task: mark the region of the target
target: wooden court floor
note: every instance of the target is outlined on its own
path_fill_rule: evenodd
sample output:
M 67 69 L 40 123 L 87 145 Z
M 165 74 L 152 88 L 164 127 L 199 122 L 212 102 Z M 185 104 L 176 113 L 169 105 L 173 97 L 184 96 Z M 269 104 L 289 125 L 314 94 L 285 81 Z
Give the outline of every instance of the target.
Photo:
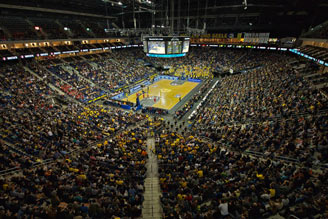
M 184 84 L 180 85 L 171 85 L 172 80 L 162 79 L 149 86 L 149 97 L 156 96 L 160 97 L 160 100 L 156 102 L 153 106 L 153 107 L 170 110 L 172 108 L 179 102 L 179 97 L 183 98 L 185 96 L 199 84 L 200 83 L 192 82 L 185 82 Z M 127 98 L 123 99 L 125 101 L 136 103 L 136 93 L 134 93 Z M 148 88 L 146 87 L 143 91 L 147 92 Z M 142 100 L 142 94 L 139 99 Z M 140 91 L 138 91 L 138 93 L 143 93 Z

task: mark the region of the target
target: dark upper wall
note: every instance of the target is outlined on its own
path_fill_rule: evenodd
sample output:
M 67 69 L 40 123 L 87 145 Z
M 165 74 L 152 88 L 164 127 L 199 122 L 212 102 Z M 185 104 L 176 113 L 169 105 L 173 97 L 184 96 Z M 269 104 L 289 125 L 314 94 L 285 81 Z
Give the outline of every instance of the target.
M 184 32 L 188 26 L 188 19 L 190 28 L 195 28 L 202 29 L 206 22 L 206 28 L 208 33 L 229 32 L 270 32 L 273 37 L 297 36 L 315 26 L 327 20 L 328 20 L 328 2 L 325 0 L 308 1 L 302 0 L 247 0 L 247 10 L 242 3 L 244 0 L 153 0 L 154 5 L 142 4 L 137 0 L 121 0 L 122 5 L 114 4 L 120 0 L 111 0 L 106 3 L 102 0 L 33 0 L 29 1 L 11 0 L 2 0 L 0 3 L 29 6 L 62 10 L 68 10 L 79 12 L 115 17 L 114 22 L 116 27 L 134 28 L 134 24 L 133 17 L 135 17 L 137 28 L 149 28 L 154 24 L 157 26 L 171 26 L 171 11 L 172 7 L 171 2 L 174 2 L 174 20 L 175 32 Z M 96 20 L 107 24 L 107 20 L 87 17 L 83 17 L 54 14 L 41 15 L 42 13 L 35 14 L 40 17 L 44 16 L 55 19 L 59 17 L 67 19 Z M 17 16 L 34 16 L 35 12 L 23 11 L 14 14 Z M 0 8 L 2 14 L 11 10 Z M 153 9 L 157 12 L 153 15 L 149 12 Z M 133 4 L 135 9 L 133 14 Z M 112 24 L 111 20 L 108 24 Z

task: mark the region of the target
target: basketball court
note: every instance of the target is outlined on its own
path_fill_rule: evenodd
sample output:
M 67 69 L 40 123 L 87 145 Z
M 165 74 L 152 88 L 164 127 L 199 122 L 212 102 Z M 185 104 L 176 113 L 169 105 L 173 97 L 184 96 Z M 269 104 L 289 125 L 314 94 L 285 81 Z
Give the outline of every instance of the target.
M 143 89 L 145 93 L 143 96 L 142 91 L 139 91 L 122 100 L 136 103 L 136 97 L 138 92 L 140 94 L 139 99 L 142 105 L 144 101 L 150 100 L 147 102 L 152 102 L 151 106 L 154 107 L 169 110 L 174 107 L 177 103 L 196 87 L 200 83 L 194 82 L 185 81 L 181 84 L 180 84 L 173 80 L 162 79 L 162 80 L 156 82 Z M 147 93 L 149 89 L 149 95 Z

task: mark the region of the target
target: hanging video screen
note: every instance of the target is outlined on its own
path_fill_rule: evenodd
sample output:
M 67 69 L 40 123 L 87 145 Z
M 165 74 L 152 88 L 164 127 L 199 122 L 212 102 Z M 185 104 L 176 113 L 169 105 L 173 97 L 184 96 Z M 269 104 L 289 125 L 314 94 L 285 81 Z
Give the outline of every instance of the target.
M 152 54 L 165 54 L 165 42 L 163 41 L 149 41 L 148 44 L 149 50 L 148 52 Z
M 190 41 L 184 41 L 183 44 L 183 51 L 181 52 L 186 53 L 190 50 L 189 49 Z
M 146 53 L 148 53 L 148 48 L 147 41 L 143 41 L 144 51 Z
M 156 55 L 157 54 L 161 55 L 166 54 L 173 55 L 180 54 L 184 53 L 185 54 L 189 52 L 190 42 L 190 38 L 188 37 L 174 36 L 144 36 L 143 38 L 144 48 L 144 52 L 148 54 L 152 54 Z M 173 56 L 168 56 L 171 57 Z

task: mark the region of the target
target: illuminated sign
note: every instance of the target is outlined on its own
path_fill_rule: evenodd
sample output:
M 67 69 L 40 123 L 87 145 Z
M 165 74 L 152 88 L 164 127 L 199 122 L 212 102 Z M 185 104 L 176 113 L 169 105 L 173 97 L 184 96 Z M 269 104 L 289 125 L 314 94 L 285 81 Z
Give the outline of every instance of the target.
M 328 66 L 328 63 L 325 62 L 321 60 L 315 58 L 303 53 L 299 52 L 299 49 L 289 49 L 289 51 L 301 56 L 314 61 L 319 63 L 320 64 L 327 66 Z
M 72 53 L 78 53 L 80 51 L 78 50 L 74 50 L 70 51 L 66 51 L 62 52 L 63 54 Z
M 7 60 L 14 60 L 19 58 L 16 56 L 10 56 L 12 57 L 7 57 Z
M 103 49 L 101 48 L 93 48 L 95 49 L 90 49 L 90 51 L 98 51 Z
M 33 58 L 35 56 L 32 54 L 28 55 L 23 56 L 26 58 Z

